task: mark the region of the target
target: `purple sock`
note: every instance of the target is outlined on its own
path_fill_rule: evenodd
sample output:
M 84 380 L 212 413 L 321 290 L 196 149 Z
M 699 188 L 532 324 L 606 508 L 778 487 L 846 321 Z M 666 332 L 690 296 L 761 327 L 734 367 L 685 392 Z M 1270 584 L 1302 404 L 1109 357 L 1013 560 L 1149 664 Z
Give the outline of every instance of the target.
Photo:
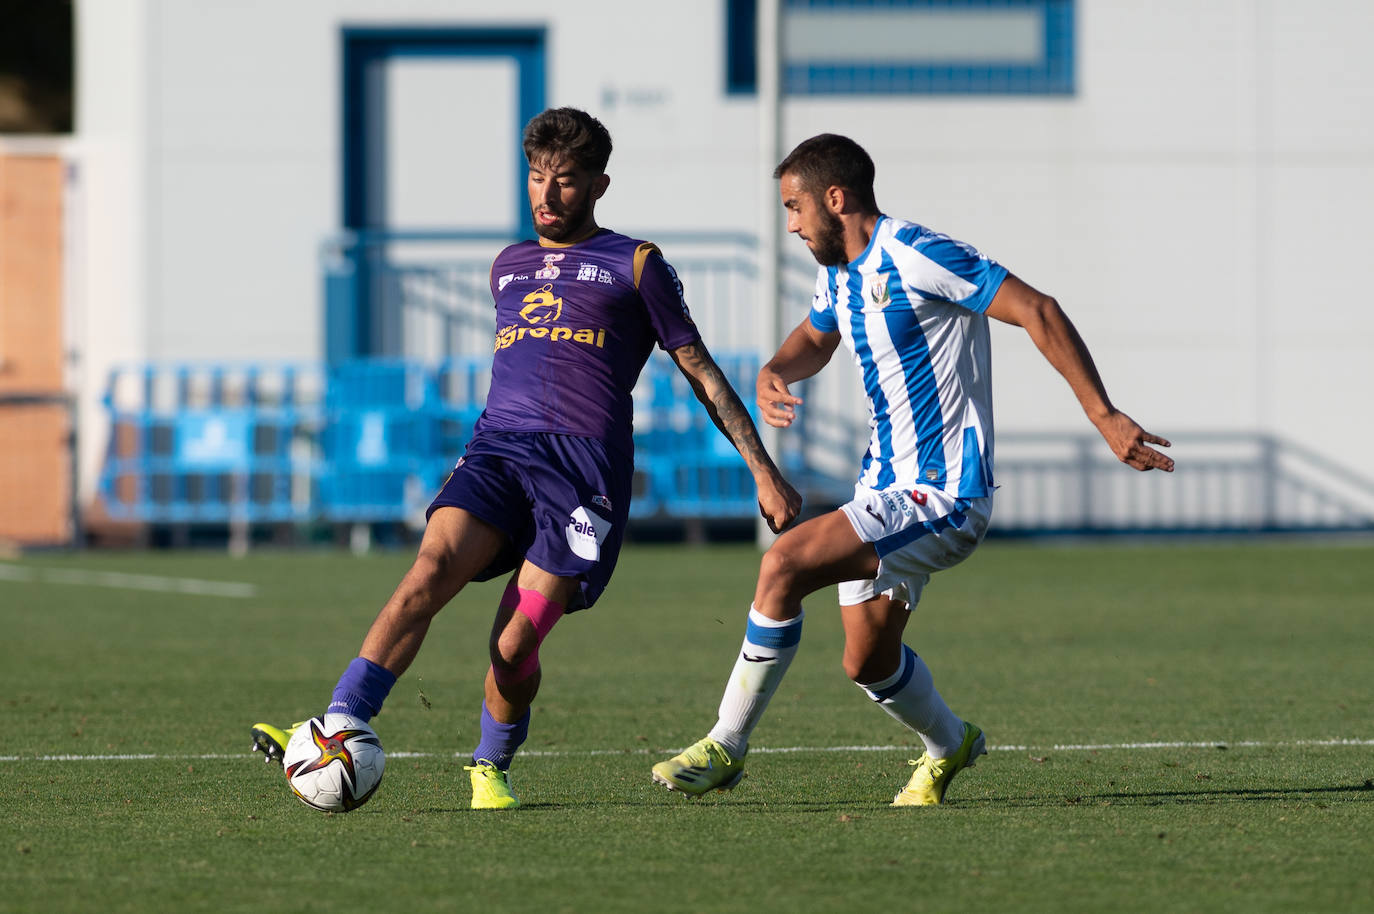
M 518 748 L 526 739 L 530 717 L 529 710 L 519 721 L 512 723 L 497 722 L 491 715 L 483 701 L 481 716 L 481 739 L 473 754 L 474 760 L 485 760 L 502 770 L 508 770 L 512 760 Z
M 380 712 L 383 703 L 396 680 L 396 676 L 385 668 L 362 657 L 357 657 L 350 664 L 339 680 L 333 692 L 328 712 L 349 714 L 367 721 Z

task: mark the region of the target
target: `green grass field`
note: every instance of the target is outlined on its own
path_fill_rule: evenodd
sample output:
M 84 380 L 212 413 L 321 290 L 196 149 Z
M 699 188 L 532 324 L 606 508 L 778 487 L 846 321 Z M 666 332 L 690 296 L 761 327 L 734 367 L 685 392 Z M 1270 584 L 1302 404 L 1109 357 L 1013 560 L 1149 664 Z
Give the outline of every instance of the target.
M 631 547 L 598 608 L 563 620 L 543 649 L 544 686 L 513 782 L 526 807 L 510 813 L 471 812 L 463 764 L 474 743 L 486 638 L 499 583 L 471 586 L 438 618 L 422 653 L 374 723 L 391 754 L 383 787 L 367 807 L 347 815 L 323 816 L 293 799 L 280 773 L 249 754 L 248 726 L 258 719 L 288 722 L 318 711 L 410 556 L 264 553 L 237 560 L 206 553 L 40 555 L 1 563 L 0 911 L 233 911 L 339 909 L 350 911 L 1367 911 L 1374 907 L 1374 652 L 1374 548 L 1366 545 L 1236 544 L 1053 547 L 989 542 L 965 565 L 936 577 L 908 633 L 952 706 L 988 732 L 990 754 L 956 782 L 943 808 L 889 809 L 917 744 L 843 677 L 833 591 L 811 598 L 801 651 L 754 740 L 746 779 L 736 791 L 691 802 L 651 784 L 648 767 L 707 730 L 740 641 L 758 559 L 752 547 Z M 185 579 L 236 584 L 222 595 L 198 593 Z

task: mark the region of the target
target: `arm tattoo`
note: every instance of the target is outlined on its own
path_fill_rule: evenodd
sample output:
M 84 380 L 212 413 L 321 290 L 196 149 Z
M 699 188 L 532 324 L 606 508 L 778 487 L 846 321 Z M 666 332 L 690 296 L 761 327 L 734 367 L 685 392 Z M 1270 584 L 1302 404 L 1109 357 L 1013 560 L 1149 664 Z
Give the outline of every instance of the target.
M 692 343 L 674 350 L 672 355 L 714 423 L 751 466 L 767 465 L 769 459 L 752 419 L 740 398 L 709 353 L 700 343 Z

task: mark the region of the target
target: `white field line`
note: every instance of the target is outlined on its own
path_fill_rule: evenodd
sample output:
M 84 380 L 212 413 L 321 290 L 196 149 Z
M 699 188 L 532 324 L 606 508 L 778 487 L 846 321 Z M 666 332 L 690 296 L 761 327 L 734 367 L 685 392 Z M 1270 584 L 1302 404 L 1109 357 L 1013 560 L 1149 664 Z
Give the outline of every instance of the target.
M 1041 746 L 1017 745 L 988 745 L 988 751 L 1015 752 L 1092 751 L 1139 751 L 1165 749 L 1299 748 L 1304 747 L 1374 747 L 1374 739 L 1342 739 L 1274 741 L 1175 741 L 1087 744 L 1061 744 Z M 198 754 L 174 755 L 151 753 L 142 754 L 44 755 L 30 756 L 0 755 L 0 762 L 136 761 L 179 761 L 224 760 L 261 757 L 250 752 L 235 754 Z M 753 747 L 750 755 L 800 753 L 912 752 L 916 747 L 892 745 L 850 745 L 836 746 Z M 558 750 L 521 750 L 519 755 L 531 757 L 652 756 L 673 750 L 634 749 Z M 387 751 L 387 757 L 394 759 L 435 758 L 467 758 L 467 753 L 436 753 L 401 751 Z
M 21 582 L 33 582 L 139 590 L 193 595 L 238 598 L 251 598 L 257 595 L 257 585 L 243 582 L 229 582 L 104 571 L 34 567 L 0 563 L 0 579 Z

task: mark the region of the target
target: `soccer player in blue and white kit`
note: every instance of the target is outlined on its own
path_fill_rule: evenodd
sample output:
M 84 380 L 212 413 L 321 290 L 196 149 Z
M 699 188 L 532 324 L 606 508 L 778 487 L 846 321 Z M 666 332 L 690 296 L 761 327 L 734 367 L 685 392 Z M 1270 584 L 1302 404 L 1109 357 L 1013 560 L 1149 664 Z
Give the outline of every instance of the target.
M 417 654 L 432 618 L 470 581 L 511 574 L 492 626 L 480 734 L 470 770 L 473 809 L 518 807 L 506 771 L 527 734 L 531 706 L 540 684 L 539 646 L 562 615 L 592 606 L 611 578 L 627 523 L 633 468 L 632 389 L 655 344 L 669 353 L 718 427 L 742 455 L 758 486 L 761 513 L 776 531 L 793 521 L 802 501 L 770 459 L 742 402 L 708 352 L 690 316 L 676 275 L 655 246 L 598 227 L 593 208 L 610 183 L 605 170 L 613 144 L 603 124 L 583 111 L 565 108 L 544 111 L 526 126 L 522 145 L 529 164 L 528 193 L 538 240 L 512 244 L 496 257 L 490 274 L 497 319 L 489 396 L 463 456 L 430 506 L 427 526 L 416 560 L 370 628 L 360 651 L 339 680 L 327 709 L 370 719 Z M 252 728 L 255 747 L 278 761 L 291 731 L 260 723 Z
M 903 631 L 930 575 L 968 558 L 987 531 L 993 496 L 993 435 L 988 317 L 1022 327 L 1071 388 L 1088 416 L 1119 459 L 1138 470 L 1172 470 L 1174 461 L 1149 445 L 1169 446 L 1113 406 L 1081 337 L 1053 298 L 1040 293 L 970 246 L 918 225 L 881 214 L 873 194 L 874 166 L 868 154 L 849 138 L 825 133 L 801 143 L 775 170 L 790 232 L 800 235 L 820 264 L 812 310 L 757 376 L 758 403 L 769 425 L 789 427 L 801 402 L 788 385 L 818 373 L 843 341 L 861 373 L 870 413 L 871 436 L 851 501 L 780 536 L 763 557 L 742 649 L 720 704 L 717 723 L 703 740 L 652 768 L 653 780 L 692 795 L 733 788 L 740 780 L 750 737 L 797 649 L 803 624 L 802 597 L 837 583 L 846 641 L 843 662 L 847 674 L 888 714 L 918 734 L 926 749 L 893 806 L 939 805 L 952 778 L 986 750 L 982 730 L 954 714 L 939 695 L 925 661 L 903 642 Z

